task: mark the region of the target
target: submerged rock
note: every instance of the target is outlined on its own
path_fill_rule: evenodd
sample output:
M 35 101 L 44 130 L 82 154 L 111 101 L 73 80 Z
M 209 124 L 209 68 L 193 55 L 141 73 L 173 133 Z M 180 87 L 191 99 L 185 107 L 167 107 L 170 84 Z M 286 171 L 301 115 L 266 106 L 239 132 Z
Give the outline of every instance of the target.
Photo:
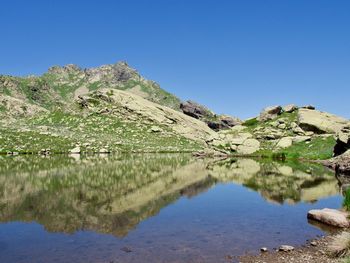
M 350 227 L 350 223 L 348 219 L 349 214 L 338 210 L 325 208 L 326 209 L 318 210 L 310 210 L 307 215 L 308 218 L 311 219 L 321 222 L 325 224 L 337 227 L 344 228 Z

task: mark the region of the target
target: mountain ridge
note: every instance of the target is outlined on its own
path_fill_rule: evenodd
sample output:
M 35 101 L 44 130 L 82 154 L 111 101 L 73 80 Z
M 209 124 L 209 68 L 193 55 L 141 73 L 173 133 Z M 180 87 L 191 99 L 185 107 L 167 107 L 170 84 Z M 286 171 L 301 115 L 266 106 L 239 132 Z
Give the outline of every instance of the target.
M 340 133 L 350 134 L 348 127 L 350 124 L 349 120 L 324 112 L 319 111 L 310 105 L 300 107 L 293 105 L 267 107 L 257 117 L 242 121 L 229 115 L 218 115 L 207 108 L 192 101 L 183 102 L 174 95 L 161 88 L 156 82 L 146 79 L 124 61 L 115 64 L 103 65 L 99 67 L 83 69 L 73 64 L 52 67 L 45 73 L 40 76 L 16 77 L 0 75 L 0 153 L 30 153 L 71 152 L 75 153 L 88 152 L 100 152 L 104 153 L 120 151 L 127 152 L 181 152 L 202 150 L 213 153 L 246 155 L 298 157 L 316 159 L 324 159 L 332 157 L 332 152 Z M 350 148 L 350 143 L 345 143 L 344 149 Z

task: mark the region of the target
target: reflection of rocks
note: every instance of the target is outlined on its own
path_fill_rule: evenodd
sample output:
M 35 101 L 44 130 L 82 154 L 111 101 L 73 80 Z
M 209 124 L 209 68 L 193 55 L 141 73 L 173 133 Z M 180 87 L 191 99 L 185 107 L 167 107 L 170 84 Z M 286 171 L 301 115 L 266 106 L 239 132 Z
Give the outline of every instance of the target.
M 110 233 L 120 237 L 125 235 L 142 221 L 156 214 L 163 208 L 174 202 L 181 196 L 192 197 L 204 192 L 217 182 L 237 183 L 259 192 L 268 201 L 280 203 L 286 202 L 293 203 L 300 201 L 314 201 L 319 198 L 329 196 L 337 193 L 337 182 L 335 178 L 324 170 L 322 166 L 312 165 L 307 167 L 287 164 L 258 162 L 251 159 L 228 159 L 219 161 L 191 159 L 189 155 L 164 155 L 159 155 L 92 157 L 92 158 L 81 156 L 78 160 L 65 156 L 39 157 L 35 156 L 0 157 L 0 222 L 19 221 L 35 221 L 43 225 L 49 231 L 70 233 L 80 230 L 91 230 L 103 233 Z M 312 172 L 306 173 L 306 169 Z
M 0 213 L 1 221 L 36 221 L 44 225 L 47 230 L 55 232 L 66 232 L 71 233 L 82 229 L 114 234 L 118 236 L 124 236 L 141 221 L 158 213 L 161 208 L 177 200 L 182 194 L 190 196 L 211 186 L 215 182 L 205 173 L 205 165 L 201 162 L 188 163 L 189 158 L 161 156 L 144 158 L 113 160 L 85 160 L 79 165 L 67 165 L 67 168 L 50 169 L 33 173 L 18 173 L 0 177 L 0 184 L 3 190 L 0 194 L 2 198 L 0 202 Z
M 331 172 L 319 165 L 312 165 L 306 168 L 302 166 L 293 168 L 289 166 L 276 163 L 260 163 L 251 159 L 239 159 L 235 160 L 226 160 L 210 167 L 210 175 L 221 181 L 238 183 L 257 191 L 267 200 L 276 203 L 282 203 L 284 202 L 293 203 L 301 201 L 308 202 L 313 202 L 321 198 L 338 194 L 339 190 L 338 183 L 334 176 Z M 312 173 L 307 173 L 305 170 L 312 169 Z

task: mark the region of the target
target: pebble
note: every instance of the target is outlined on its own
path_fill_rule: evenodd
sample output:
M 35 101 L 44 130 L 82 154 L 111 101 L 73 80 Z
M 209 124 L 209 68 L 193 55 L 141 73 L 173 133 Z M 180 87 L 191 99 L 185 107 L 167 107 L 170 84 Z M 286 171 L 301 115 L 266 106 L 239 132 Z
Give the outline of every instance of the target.
M 259 250 L 262 252 L 267 252 L 269 250 L 265 247 L 263 247 Z
M 283 245 L 279 247 L 279 251 L 288 252 L 295 250 L 294 249 L 294 247 L 292 246 L 287 245 Z

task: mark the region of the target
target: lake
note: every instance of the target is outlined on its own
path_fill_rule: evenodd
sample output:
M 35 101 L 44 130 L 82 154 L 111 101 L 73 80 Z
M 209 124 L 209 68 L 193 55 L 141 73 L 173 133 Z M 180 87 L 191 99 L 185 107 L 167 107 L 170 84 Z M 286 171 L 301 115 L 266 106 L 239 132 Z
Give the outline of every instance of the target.
M 324 234 L 330 230 L 307 220 L 306 215 L 308 210 L 316 208 L 340 208 L 343 199 L 339 192 L 339 184 L 332 172 L 321 166 L 314 164 L 246 159 L 196 159 L 187 154 L 126 154 L 122 155 L 70 156 L 63 155 L 43 156 L 0 156 L 0 263 L 24 263 L 73 262 L 77 263 L 146 262 L 234 262 L 235 257 L 247 253 L 258 253 L 261 247 L 275 248 L 282 244 L 301 245 L 307 240 Z

